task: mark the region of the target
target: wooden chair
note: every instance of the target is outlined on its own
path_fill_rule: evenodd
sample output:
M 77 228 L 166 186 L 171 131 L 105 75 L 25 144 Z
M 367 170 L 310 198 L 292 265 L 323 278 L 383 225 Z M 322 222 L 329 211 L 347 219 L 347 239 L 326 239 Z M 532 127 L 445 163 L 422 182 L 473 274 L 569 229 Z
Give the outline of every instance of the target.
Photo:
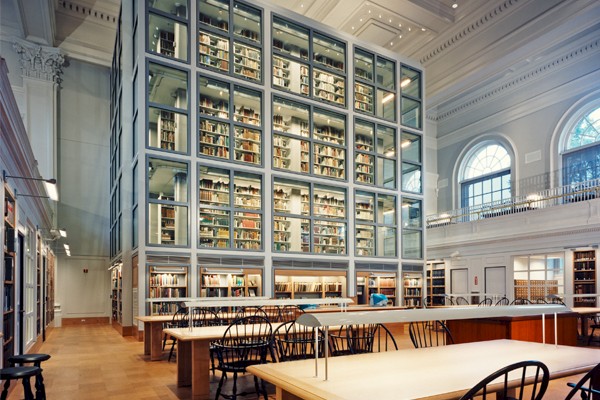
M 495 306 L 505 306 L 510 304 L 510 300 L 506 297 L 504 296 L 495 303 Z
M 214 345 L 218 364 L 216 368 L 222 372 L 215 398 L 217 400 L 221 397 L 234 399 L 238 396 L 242 396 L 249 393 L 237 393 L 237 378 L 239 373 L 246 373 L 246 368 L 252 365 L 263 364 L 267 362 L 267 357 L 271 348 L 272 340 L 272 327 L 267 318 L 260 316 L 249 316 L 235 320 L 229 325 L 220 341 Z M 233 392 L 231 396 L 222 394 L 222 388 L 228 372 L 233 374 Z M 254 384 L 257 396 L 263 395 L 265 400 L 268 400 L 265 384 L 261 379 L 261 386 L 259 390 L 258 378 L 254 375 Z
M 565 400 L 577 399 L 586 400 L 596 400 L 600 399 L 600 363 L 583 376 L 577 384 L 569 383 L 567 385 L 573 388 L 565 398 Z M 577 396 L 578 392 L 580 396 Z
M 188 308 L 181 307 L 174 313 L 171 322 L 166 323 L 165 326 L 167 328 L 181 328 L 189 326 L 188 312 Z M 177 342 L 176 338 L 170 337 L 171 344 L 169 352 L 168 361 L 169 363 L 175 351 L 176 342 Z M 166 346 L 167 342 L 170 339 L 166 333 L 163 337 L 163 351 Z
M 478 303 L 479 308 L 480 307 L 487 306 L 492 306 L 493 304 L 493 302 L 491 298 L 486 297 L 486 298 Z
M 454 343 L 454 341 L 450 331 L 442 321 L 421 321 L 419 322 L 411 322 L 409 325 L 409 336 L 415 348 L 419 348 L 440 346 Z
M 537 361 L 522 361 L 502 368 L 486 377 L 460 398 L 460 400 L 470 400 L 476 398 L 484 400 L 488 398 L 499 399 L 517 399 L 521 400 L 527 398 L 534 400 L 542 400 L 548 386 L 549 378 L 549 371 L 544 363 Z M 509 388 L 508 382 L 513 382 L 518 378 L 518 384 L 516 388 L 512 383 Z M 534 373 L 533 377 L 528 378 L 527 374 L 532 372 Z M 526 392 L 528 397 L 524 397 Z
M 315 328 L 296 324 L 295 321 L 287 321 L 279 326 L 274 332 L 274 344 L 278 361 L 283 362 L 303 359 L 314 358 L 315 354 Z M 318 334 L 317 338 L 318 342 L 319 356 L 323 356 L 324 350 L 324 338 L 322 332 L 317 330 Z

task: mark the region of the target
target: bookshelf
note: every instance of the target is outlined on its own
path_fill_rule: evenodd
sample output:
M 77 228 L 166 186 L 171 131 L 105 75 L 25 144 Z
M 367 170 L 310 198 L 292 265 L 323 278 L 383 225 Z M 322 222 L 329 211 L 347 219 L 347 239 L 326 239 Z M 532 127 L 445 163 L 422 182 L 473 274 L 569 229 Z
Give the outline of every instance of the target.
M 426 272 L 427 284 L 427 296 L 428 306 L 432 306 L 445 305 L 445 295 L 446 291 L 445 280 L 445 263 L 431 263 L 428 263 L 428 267 Z
M 314 68 L 313 71 L 313 89 L 314 97 L 332 103 L 344 106 L 345 104 L 345 78 L 341 76 Z
M 229 124 L 204 119 L 200 119 L 199 134 L 199 154 L 217 158 L 230 159 L 230 147 Z
M 4 194 L 4 257 L 3 263 L 4 267 L 3 282 L 4 291 L 3 308 L 3 366 L 10 365 L 7 358 L 15 354 L 15 331 L 16 327 L 15 304 L 15 260 L 16 262 L 15 252 L 16 204 L 15 198 L 10 191 L 5 185 Z
M 210 268 L 202 268 L 200 276 L 200 297 L 247 297 L 262 296 L 262 270 L 249 268 L 244 268 L 227 270 L 227 269 L 218 270 Z
M 112 268 L 111 273 L 111 308 L 112 312 L 111 317 L 113 325 L 117 324 L 120 325 L 122 324 L 122 276 L 121 265 L 117 265 Z
M 342 297 L 346 296 L 346 279 L 345 275 L 338 275 L 324 271 L 288 270 L 275 270 L 274 294 L 276 298 L 287 298 L 291 299 L 314 298 Z
M 363 112 L 370 114 L 374 114 L 374 99 L 373 101 L 374 94 L 374 90 L 371 86 L 355 82 L 354 101 L 354 106 L 355 110 Z
M 151 302 L 150 315 L 170 315 L 174 314 L 178 307 L 177 298 L 188 297 L 188 268 L 184 266 L 148 266 L 147 298 L 173 298 L 173 301 L 155 302 Z
M 169 111 L 161 110 L 159 118 L 160 134 L 160 148 L 166 150 L 175 151 L 176 147 L 175 146 L 176 130 L 175 113 Z
M 356 224 L 356 233 L 355 237 L 356 241 L 355 246 L 355 254 L 358 256 L 371 256 L 375 255 L 375 249 L 374 245 L 375 241 L 375 227 L 368 225 L 362 225 Z
M 587 294 L 594 295 L 591 297 L 575 297 L 573 302 L 574 307 L 596 307 L 597 302 L 595 297 L 596 291 L 596 250 L 587 250 L 583 251 L 573 251 L 573 294 Z
M 273 55 L 273 73 L 272 75 L 273 85 L 278 88 L 298 94 L 306 96 L 310 95 L 309 80 L 309 67 L 302 63 L 280 56 Z
M 161 54 L 165 55 L 169 57 L 175 57 L 175 36 L 173 32 L 161 30 L 159 33 L 159 39 L 157 43 L 157 52 Z
M 412 307 L 416 308 L 422 306 L 423 288 L 423 277 L 421 273 L 414 273 L 404 272 L 403 275 L 403 293 L 404 305 L 408 307 Z
M 359 271 L 357 274 L 357 288 L 358 304 L 369 304 L 370 300 L 371 294 L 384 294 L 388 299 L 388 305 L 395 305 L 397 296 L 397 275 L 394 273 L 385 273 L 365 272 Z
M 314 222 L 313 237 L 313 250 L 315 253 L 334 254 L 346 254 L 346 249 L 345 234 L 346 224 L 341 222 L 323 221 L 318 220 Z
M 161 228 L 160 235 L 160 244 L 170 245 L 174 245 L 175 243 L 176 226 L 175 223 L 175 207 L 171 205 L 162 204 L 158 207 L 160 207 L 160 224 Z
M 199 61 L 200 65 L 221 71 L 228 72 L 229 70 L 229 39 L 203 31 L 199 31 L 198 39 L 199 53 Z
M 345 149 L 319 144 L 314 144 L 314 151 L 313 160 L 314 158 L 313 172 L 315 175 L 319 175 L 337 179 L 345 179 Z
M 261 53 L 259 49 L 251 46 L 236 42 L 234 42 L 234 57 L 233 61 L 234 69 L 234 74 L 239 75 L 248 79 L 259 81 L 262 79 L 261 68 Z
M 230 224 L 229 211 L 212 209 L 202 209 L 201 207 L 199 215 L 199 247 L 218 248 L 226 248 L 230 247 Z
M 235 140 L 234 159 L 237 161 L 242 161 L 248 163 L 261 165 L 261 133 L 260 131 L 247 128 L 235 127 Z

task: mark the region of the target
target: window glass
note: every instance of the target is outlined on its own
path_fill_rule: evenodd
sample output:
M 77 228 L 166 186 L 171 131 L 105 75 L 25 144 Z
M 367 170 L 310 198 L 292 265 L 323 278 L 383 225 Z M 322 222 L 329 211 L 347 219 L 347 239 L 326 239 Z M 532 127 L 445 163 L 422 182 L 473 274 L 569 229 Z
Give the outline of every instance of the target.
M 199 22 L 225 32 L 228 32 L 229 28 L 229 0 L 199 0 Z
M 422 232 L 418 231 L 402 230 L 402 258 L 420 259 L 423 257 L 422 244 Z
M 315 185 L 313 200 L 313 205 L 314 209 L 313 214 L 318 217 L 331 218 L 345 219 L 346 215 L 346 193 L 345 189 Z
M 229 118 L 229 84 L 203 77 L 198 78 L 199 93 L 200 98 L 199 101 L 199 113 L 207 115 L 227 119 Z
M 402 225 L 403 228 L 422 228 L 422 201 L 417 199 L 403 198 L 402 201 L 402 207 L 401 211 Z
M 273 49 L 293 56 L 304 60 L 308 60 L 309 36 L 308 29 L 299 26 L 277 17 L 273 17 L 273 31 L 272 35 L 273 39 Z
M 402 65 L 401 71 L 401 75 L 400 84 L 403 97 L 404 96 L 409 96 L 415 99 L 421 99 L 421 73 L 413 69 L 403 66 Z
M 329 68 L 343 72 L 345 71 L 345 45 L 341 42 L 317 33 L 313 33 L 313 61 Z
M 180 113 L 149 106 L 148 113 L 148 142 L 150 147 L 156 148 L 168 151 L 183 152 L 187 152 L 187 115 Z
M 378 201 L 377 208 L 377 221 L 379 224 L 392 225 L 396 225 L 396 198 L 395 196 L 379 194 L 377 197 Z
M 239 2 L 235 2 L 233 12 L 233 21 L 234 27 L 233 32 L 236 36 L 258 43 L 262 43 L 261 28 L 261 14 L 260 10 L 255 9 Z
M 186 163 L 177 162 L 173 161 L 155 158 L 150 158 L 148 164 L 148 196 L 151 200 L 155 199 L 179 202 L 187 202 L 188 190 L 188 167 Z
M 199 31 L 198 39 L 199 43 L 198 45 L 199 51 L 199 65 L 215 69 L 224 72 L 229 72 L 229 39 L 218 35 L 203 31 Z
M 154 63 L 149 63 L 148 84 L 149 102 L 182 109 L 187 109 L 188 105 L 187 95 L 188 77 L 186 72 Z
M 284 57 L 273 55 L 273 85 L 277 88 L 306 96 L 310 96 L 309 75 L 309 69 L 307 65 Z
M 355 49 L 355 59 L 354 63 L 355 75 L 357 78 L 362 79 L 368 81 L 373 81 L 374 72 L 374 55 L 370 53 L 363 51 L 359 49 Z
M 273 130 L 276 131 L 305 137 L 309 137 L 309 107 L 305 105 L 286 99 L 275 97 L 273 103 Z
M 391 121 L 396 121 L 396 98 L 395 93 L 380 89 L 377 89 L 377 100 L 376 115 L 381 118 Z
M 229 206 L 231 202 L 230 197 L 230 184 L 229 171 L 227 170 L 215 168 L 202 167 L 200 168 L 199 191 L 199 200 L 201 206 L 210 206 L 225 207 Z
M 377 256 L 388 257 L 397 257 L 397 231 L 394 227 L 380 226 L 377 229 Z
M 321 99 L 339 105 L 345 105 L 345 78 L 342 76 L 327 72 L 314 68 L 313 71 L 313 97 Z
M 420 166 L 407 163 L 402 163 L 402 191 L 408 191 L 417 193 L 421 193 L 422 188 L 421 179 L 421 168 Z
M 188 2 L 185 0 L 184 1 L 178 0 L 147 0 L 148 7 L 152 8 L 177 16 L 184 18 L 187 18 L 188 14 Z M 135 8 L 137 6 L 137 2 L 133 2 Z
M 262 79 L 261 68 L 261 62 L 262 56 L 259 48 L 236 42 L 234 42 L 234 74 L 238 75 L 251 80 L 259 81 Z
M 402 160 L 406 161 L 410 161 L 420 163 L 421 161 L 421 136 L 402 131 L 401 148 Z
M 328 142 L 338 145 L 343 146 L 345 145 L 345 134 L 346 120 L 344 115 L 320 110 L 315 110 L 313 124 L 313 138 L 321 141 Z
M 355 201 L 355 217 L 357 220 L 364 221 L 375 222 L 375 194 L 367 192 L 357 191 Z
M 149 51 L 151 51 L 168 57 L 184 61 L 188 61 L 188 36 L 187 25 L 181 23 L 177 21 L 150 13 L 149 15 L 148 40 Z
M 262 125 L 261 119 L 262 111 L 262 96 L 260 92 L 255 91 L 235 86 L 234 91 L 234 121 L 237 122 L 249 125 L 260 126 Z
M 370 114 L 373 114 L 375 110 L 374 105 L 374 88 L 371 86 L 355 82 L 355 102 L 354 104 L 355 110 L 363 112 Z
M 408 98 L 402 97 L 401 106 L 402 124 L 406 126 L 412 127 L 417 129 L 421 129 L 421 102 L 413 100 Z
M 273 194 L 274 204 L 274 211 L 277 213 L 282 213 L 306 216 L 310 215 L 310 186 L 308 183 L 276 178 L 274 182 Z
M 378 57 L 377 58 L 376 70 L 377 86 L 387 89 L 391 91 L 395 91 L 396 87 L 395 82 L 395 62 Z

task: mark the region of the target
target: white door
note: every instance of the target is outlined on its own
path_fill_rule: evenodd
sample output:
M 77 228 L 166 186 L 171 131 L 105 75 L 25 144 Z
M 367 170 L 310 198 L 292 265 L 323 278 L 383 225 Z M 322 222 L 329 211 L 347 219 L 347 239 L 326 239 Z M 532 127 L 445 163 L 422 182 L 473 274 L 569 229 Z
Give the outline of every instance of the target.
M 484 290 L 486 294 L 494 295 L 498 295 L 498 299 L 506 295 L 506 266 L 497 266 L 495 267 L 485 267 L 484 272 Z

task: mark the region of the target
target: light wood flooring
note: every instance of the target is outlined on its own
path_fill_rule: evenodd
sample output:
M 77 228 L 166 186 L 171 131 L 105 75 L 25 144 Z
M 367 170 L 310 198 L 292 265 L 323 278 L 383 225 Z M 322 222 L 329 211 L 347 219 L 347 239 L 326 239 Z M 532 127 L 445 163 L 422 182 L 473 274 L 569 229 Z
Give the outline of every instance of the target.
M 52 358 L 42 364 L 48 400 L 114 399 L 131 400 L 171 399 L 188 400 L 191 392 L 189 388 L 176 388 L 176 363 L 164 361 L 149 362 L 149 356 L 143 356 L 143 343 L 135 340 L 131 337 L 122 337 L 109 325 L 88 325 L 53 328 L 38 352 L 51 354 Z M 553 381 L 545 398 L 551 400 L 563 399 L 568 391 L 566 381 L 577 382 L 578 376 Z M 412 348 L 407 334 L 395 332 L 399 348 Z M 20 381 L 9 396 L 9 400 L 23 399 Z M 251 376 L 245 376 L 241 385 L 251 387 Z M 215 392 L 218 379 L 214 377 L 211 386 L 211 393 Z M 274 398 L 274 387 L 269 385 L 270 398 Z M 247 399 L 256 399 L 251 394 Z

